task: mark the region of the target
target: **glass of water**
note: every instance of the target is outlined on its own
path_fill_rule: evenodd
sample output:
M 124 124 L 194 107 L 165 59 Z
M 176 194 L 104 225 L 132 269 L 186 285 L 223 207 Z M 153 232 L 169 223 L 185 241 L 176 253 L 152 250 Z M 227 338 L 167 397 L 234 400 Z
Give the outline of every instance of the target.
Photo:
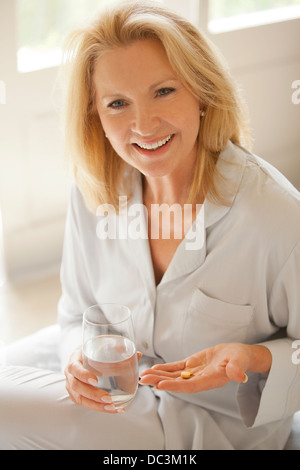
M 91 306 L 84 312 L 83 319 L 83 365 L 97 376 L 98 382 L 97 387 L 109 393 L 116 408 L 124 407 L 130 403 L 134 397 L 136 393 L 138 385 L 138 364 L 131 313 L 128 307 L 117 304 L 110 303 Z

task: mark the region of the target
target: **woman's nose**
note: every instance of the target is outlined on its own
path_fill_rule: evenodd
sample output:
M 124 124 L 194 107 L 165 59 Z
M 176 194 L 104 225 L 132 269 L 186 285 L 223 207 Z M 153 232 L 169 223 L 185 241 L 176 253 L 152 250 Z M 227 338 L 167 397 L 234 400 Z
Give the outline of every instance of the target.
M 142 136 L 151 136 L 159 126 L 161 121 L 154 109 L 148 106 L 143 106 L 145 107 L 140 107 L 136 109 L 133 117 L 132 124 L 132 131 L 141 135 Z

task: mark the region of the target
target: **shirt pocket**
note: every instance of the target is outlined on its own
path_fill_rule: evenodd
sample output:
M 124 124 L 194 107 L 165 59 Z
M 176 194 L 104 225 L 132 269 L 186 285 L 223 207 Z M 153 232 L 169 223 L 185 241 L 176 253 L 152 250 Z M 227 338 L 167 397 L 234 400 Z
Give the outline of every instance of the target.
M 228 303 L 215 298 L 209 297 L 200 290 L 196 289 L 193 294 L 187 309 L 185 320 L 183 325 L 182 342 L 182 346 L 183 356 L 186 357 L 201 350 L 221 343 L 236 342 L 246 342 L 248 327 L 253 317 L 254 310 L 251 305 L 240 305 Z

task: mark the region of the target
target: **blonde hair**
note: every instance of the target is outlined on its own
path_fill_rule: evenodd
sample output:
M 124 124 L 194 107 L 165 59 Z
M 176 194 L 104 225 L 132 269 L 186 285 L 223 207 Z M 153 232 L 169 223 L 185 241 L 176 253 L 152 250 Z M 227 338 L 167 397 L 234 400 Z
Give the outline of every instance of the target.
M 152 38 L 159 39 L 164 47 L 173 70 L 185 87 L 199 99 L 205 110 L 205 116 L 201 121 L 198 139 L 198 152 L 194 177 L 190 192 L 190 203 L 195 200 L 200 191 L 211 200 L 217 203 L 224 202 L 222 194 L 218 193 L 216 181 L 216 164 L 219 155 L 229 141 L 242 145 L 249 144 L 249 135 L 244 107 L 236 86 L 214 47 L 197 28 L 185 19 L 155 2 L 141 0 L 118 3 L 103 10 L 94 23 L 71 34 L 66 45 L 65 64 L 68 65 L 69 75 L 66 98 L 65 129 L 66 147 L 71 159 L 78 185 L 89 207 L 94 210 L 99 204 L 108 203 L 117 207 L 119 195 L 122 184 L 126 187 L 125 169 L 129 167 L 116 153 L 105 136 L 96 110 L 93 77 L 95 65 L 101 54 L 110 49 L 125 46 L 137 41 Z

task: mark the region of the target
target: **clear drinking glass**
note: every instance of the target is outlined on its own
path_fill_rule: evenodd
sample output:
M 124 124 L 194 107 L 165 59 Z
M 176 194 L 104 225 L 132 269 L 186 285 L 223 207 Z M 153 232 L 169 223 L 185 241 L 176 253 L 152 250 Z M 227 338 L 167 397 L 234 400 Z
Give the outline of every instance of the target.
M 97 387 L 109 393 L 116 408 L 124 407 L 130 403 L 134 397 L 136 393 L 138 385 L 138 363 L 136 351 L 134 333 L 131 313 L 128 307 L 122 305 L 110 303 L 112 304 L 102 304 L 89 307 L 84 313 L 83 318 L 83 365 L 97 376 L 98 382 Z

